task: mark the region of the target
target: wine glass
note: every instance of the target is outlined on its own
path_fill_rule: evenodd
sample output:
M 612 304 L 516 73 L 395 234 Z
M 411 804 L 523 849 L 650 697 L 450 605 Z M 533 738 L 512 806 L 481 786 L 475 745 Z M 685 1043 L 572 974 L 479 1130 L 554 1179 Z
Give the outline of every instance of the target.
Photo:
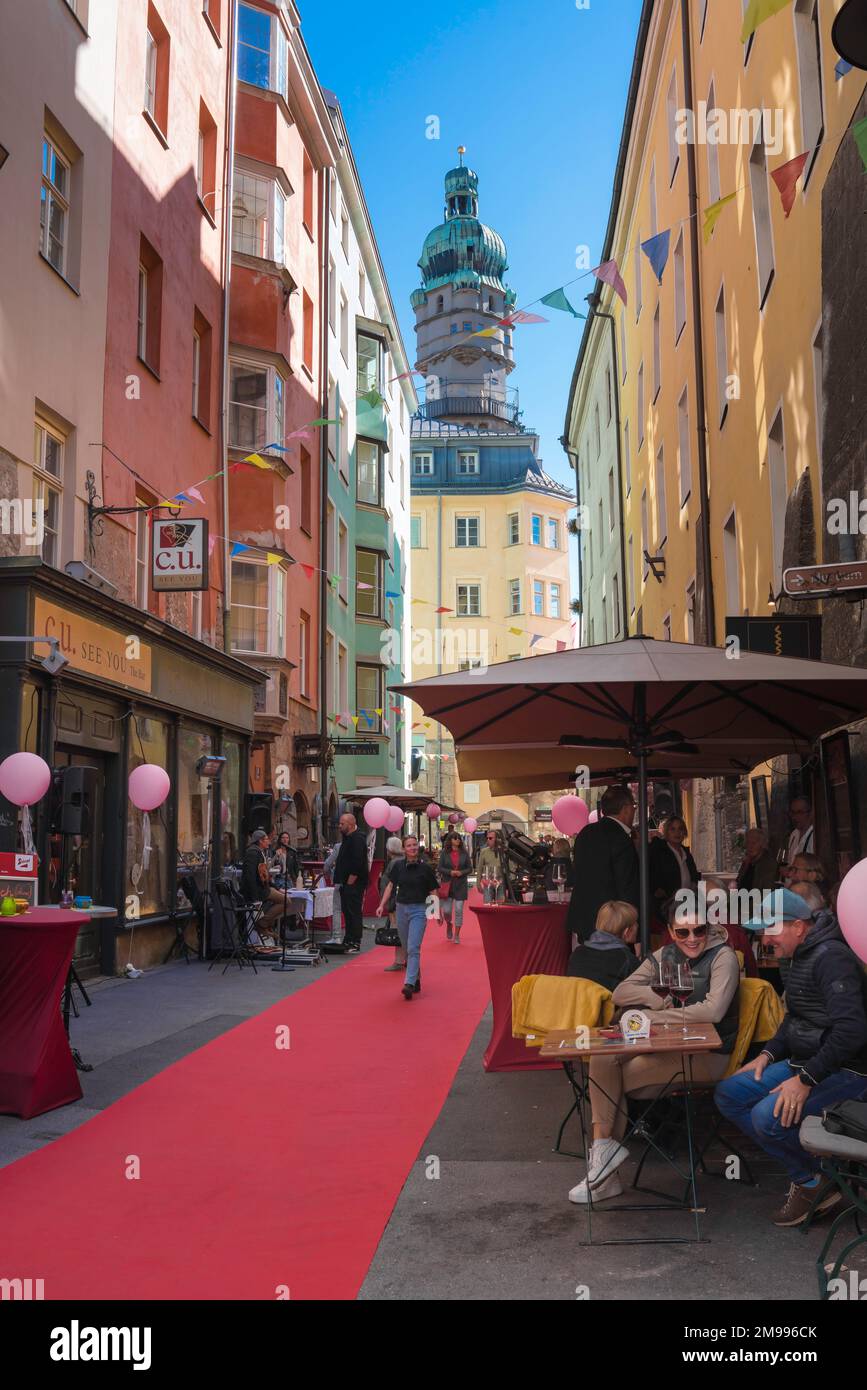
M 670 963 L 666 961 L 660 961 L 651 956 L 651 968 L 652 972 L 649 986 L 654 993 L 663 1000 L 670 997 L 672 982 L 672 969 Z M 664 1030 L 668 1032 L 668 1024 L 663 1014 L 663 1020 L 661 1025 Z
M 479 886 L 483 894 L 483 900 L 486 904 L 488 901 L 487 893 L 490 886 L 490 878 L 489 871 L 485 867 L 479 877 Z
M 685 1008 L 687 1001 L 694 991 L 694 978 L 688 961 L 673 966 L 673 977 L 670 991 L 672 996 L 679 1004 L 681 1009 Z M 683 1036 L 687 1037 L 687 1025 L 683 1021 L 682 1028 Z
M 563 899 L 563 890 L 566 879 L 566 866 L 561 862 L 556 862 L 553 867 L 552 876 L 553 880 L 556 885 L 557 897 L 557 902 L 562 905 Z
M 489 881 L 489 884 L 492 891 L 492 905 L 498 905 L 498 893 L 500 884 L 500 880 L 496 871 L 492 871 Z

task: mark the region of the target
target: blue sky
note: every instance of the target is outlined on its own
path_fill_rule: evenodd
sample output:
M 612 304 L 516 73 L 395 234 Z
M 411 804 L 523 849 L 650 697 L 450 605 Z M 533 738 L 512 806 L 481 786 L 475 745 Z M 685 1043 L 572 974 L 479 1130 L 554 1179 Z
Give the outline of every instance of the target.
M 574 0 L 467 0 L 439 5 L 381 0 L 375 8 L 341 0 L 300 0 L 303 34 L 321 83 L 335 91 L 341 102 L 390 286 L 411 361 L 416 343 L 408 294 L 419 284 L 418 258 L 425 234 L 442 219 L 444 173 L 457 162 L 457 145 L 467 145 L 466 162 L 479 174 L 479 216 L 503 236 L 510 256 L 507 276 L 522 306 L 576 277 L 576 246 L 587 244 L 596 264 L 604 236 L 641 0 L 589 0 L 589 8 L 578 9 Z M 509 382 L 519 388 L 525 424 L 538 430 L 545 469 L 571 486 L 571 474 L 558 439 L 563 432 L 567 395 L 583 322 L 538 306 L 551 322 L 516 330 L 516 369 Z M 578 310 L 594 282 L 589 278 L 568 292 Z M 426 117 L 439 116 L 440 140 L 426 139 Z

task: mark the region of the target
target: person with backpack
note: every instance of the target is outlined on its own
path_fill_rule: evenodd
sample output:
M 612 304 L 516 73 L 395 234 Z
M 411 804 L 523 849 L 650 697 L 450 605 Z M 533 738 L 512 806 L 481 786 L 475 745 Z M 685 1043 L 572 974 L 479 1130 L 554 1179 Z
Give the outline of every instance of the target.
M 791 961 L 786 984 L 786 1013 L 776 1035 L 764 1045 L 760 1055 L 715 1087 L 716 1108 L 785 1168 L 791 1183 L 783 1205 L 770 1219 L 781 1228 L 803 1224 L 812 1210 L 822 1213 L 838 1203 L 841 1195 L 832 1180 L 821 1177 L 820 1158 L 804 1150 L 799 1140 L 799 1127 L 804 1116 L 821 1114 L 827 1106 L 867 1095 L 867 982 L 861 962 L 845 941 L 835 914 L 826 910 L 813 911 L 805 898 L 787 888 L 765 893 L 760 917 L 744 924 L 748 930 L 761 931 L 775 956 Z

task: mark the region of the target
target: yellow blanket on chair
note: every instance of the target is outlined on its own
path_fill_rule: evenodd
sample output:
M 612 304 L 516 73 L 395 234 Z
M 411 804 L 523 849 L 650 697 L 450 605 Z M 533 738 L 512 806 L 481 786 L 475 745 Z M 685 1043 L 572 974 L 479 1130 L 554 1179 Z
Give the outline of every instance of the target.
M 512 1035 L 517 1038 L 524 1037 L 527 1047 L 542 1047 L 548 1032 L 604 1025 L 610 1021 L 614 1011 L 611 992 L 593 982 L 580 978 L 539 975 L 524 976 L 512 986 Z
M 753 1043 L 767 1041 L 775 1035 L 783 1018 L 785 1010 L 781 999 L 768 981 L 754 977 L 744 979 L 740 982 L 739 995 L 739 1013 L 738 1034 L 731 1054 L 726 1076 L 733 1074 L 744 1063 L 748 1050 Z

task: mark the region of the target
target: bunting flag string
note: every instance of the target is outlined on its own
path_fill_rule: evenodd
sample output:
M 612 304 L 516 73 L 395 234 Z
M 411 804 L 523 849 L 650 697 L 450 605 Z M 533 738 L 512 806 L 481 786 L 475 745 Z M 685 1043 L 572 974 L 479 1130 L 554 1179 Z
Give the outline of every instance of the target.
M 744 15 L 741 36 L 741 42 L 746 43 L 760 25 L 791 4 L 793 0 L 750 0 Z
M 540 302 L 551 308 L 559 310 L 570 314 L 577 319 L 581 319 L 586 321 L 587 315 L 578 312 L 569 301 L 563 289 L 557 289 L 542 297 Z

